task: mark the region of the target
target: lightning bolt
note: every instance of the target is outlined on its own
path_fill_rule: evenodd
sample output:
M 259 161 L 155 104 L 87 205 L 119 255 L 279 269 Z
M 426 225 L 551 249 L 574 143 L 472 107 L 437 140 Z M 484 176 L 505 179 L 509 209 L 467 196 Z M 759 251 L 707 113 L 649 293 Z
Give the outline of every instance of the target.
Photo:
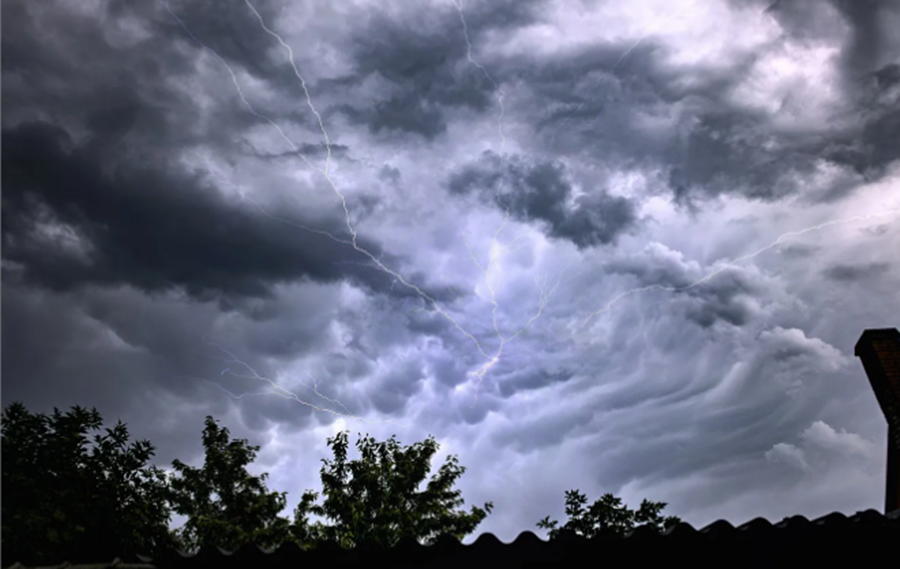
M 502 129 L 503 118 L 505 111 L 503 104 L 503 98 L 505 94 L 484 67 L 472 57 L 472 52 L 473 48 L 469 35 L 467 23 L 464 16 L 460 0 L 451 0 L 457 10 L 462 26 L 463 33 L 467 49 L 467 59 L 469 63 L 481 70 L 485 77 L 494 87 L 498 94 L 497 96 L 500 112 L 498 119 L 498 133 L 501 139 L 500 155 L 502 156 L 506 145 L 506 139 Z
M 384 265 L 381 260 L 358 245 L 356 232 L 351 221 L 346 199 L 329 175 L 331 156 L 331 145 L 322 118 L 316 110 L 304 79 L 295 64 L 292 50 L 279 34 L 267 27 L 261 16 L 249 0 L 244 1 L 266 32 L 276 38 L 280 45 L 287 50 L 292 69 L 300 82 L 310 109 L 316 118 L 325 141 L 327 152 L 324 168 L 315 167 L 276 123 L 269 117 L 256 111 L 246 98 L 235 73 L 228 62 L 194 36 L 167 4 L 159 1 L 194 41 L 217 57 L 229 72 L 239 96 L 251 114 L 268 122 L 299 157 L 309 166 L 323 175 L 340 201 L 344 211 L 347 228 L 351 236 L 350 240 L 340 239 L 329 233 L 304 226 L 274 216 L 264 210 L 259 203 L 249 199 L 241 192 L 242 199 L 248 199 L 263 213 L 274 220 L 294 225 L 299 228 L 321 234 L 351 247 L 371 260 L 375 267 L 393 277 L 392 287 L 398 284 L 414 291 L 435 311 L 452 324 L 455 329 L 472 341 L 486 361 L 472 374 L 479 384 L 490 370 L 499 363 L 507 343 L 524 333 L 533 322 L 541 316 L 550 296 L 557 290 L 562 279 L 562 272 L 555 286 L 548 292 L 543 285 L 537 311 L 523 328 L 507 337 L 502 334 L 497 319 L 498 306 L 495 289 L 491 277 L 491 270 L 500 257 L 493 251 L 486 266 L 478 262 L 467 243 L 471 258 L 484 275 L 491 298 L 493 329 L 500 343 L 494 354 L 489 354 L 475 336 L 466 330 L 431 297 L 417 286 L 409 282 L 400 274 Z M 669 287 L 653 285 L 631 289 L 620 294 L 603 307 L 589 314 L 582 328 L 625 297 L 653 289 L 674 292 L 687 290 L 708 280 L 740 261 L 752 258 L 776 246 L 786 238 L 821 229 L 835 224 L 881 217 L 889 214 L 883 213 L 828 222 L 802 230 L 783 234 L 772 244 L 728 263 L 686 287 Z M 501 157 L 507 141 L 503 131 L 503 92 L 484 67 L 472 55 L 473 48 L 460 1 L 452 0 L 460 17 L 467 48 L 467 61 L 481 71 L 497 91 L 500 110 L 497 129 L 501 139 Z M 295 398 L 303 404 L 310 405 L 254 371 L 249 377 L 270 383 L 276 393 Z M 646 33 L 620 56 L 611 69 L 615 69 L 650 33 Z M 495 243 L 510 218 L 508 206 L 503 223 L 494 234 Z M 588 97 L 584 97 L 577 110 L 582 109 Z
M 271 219 L 303 230 L 312 233 L 325 236 L 336 242 L 347 245 L 353 245 L 350 241 L 336 237 L 329 232 L 304 225 L 270 214 L 261 204 L 249 196 L 243 188 L 222 176 L 219 170 L 213 166 L 208 156 L 202 156 L 198 153 L 194 152 L 195 155 L 206 163 L 208 172 L 220 183 L 235 190 L 238 194 L 242 201 L 247 201 L 254 205 L 262 214 Z
M 510 337 L 505 337 L 500 330 L 497 318 L 498 303 L 494 286 L 490 274 L 491 270 L 499 260 L 500 254 L 498 248 L 492 248 L 486 266 L 481 264 L 476 258 L 467 240 L 465 244 L 472 262 L 483 274 L 490 296 L 492 322 L 494 331 L 499 343 L 494 355 L 470 374 L 476 381 L 474 398 L 469 408 L 473 408 L 477 401 L 480 386 L 486 376 L 499 362 L 508 343 L 526 331 L 542 314 L 550 297 L 559 287 L 563 274 L 569 267 L 561 271 L 556 284 L 548 293 L 545 286 L 541 286 L 537 311 L 523 326 Z M 479 69 L 495 89 L 500 110 L 497 129 L 501 140 L 500 152 L 501 162 L 505 156 L 506 139 L 502 129 L 505 110 L 503 103 L 504 92 L 483 65 L 472 56 L 473 47 L 460 0 L 451 0 L 459 16 L 466 45 L 467 60 L 472 65 Z M 493 236 L 492 243 L 498 243 L 500 235 L 506 227 L 510 217 L 509 207 L 506 206 L 503 221 Z M 518 240 L 518 238 L 508 245 L 511 249 Z
M 247 392 L 239 394 L 236 394 L 224 387 L 220 384 L 212 380 L 206 379 L 205 381 L 209 382 L 214 386 L 223 391 L 234 399 L 240 400 L 247 396 L 253 396 L 270 395 L 276 392 L 268 390 L 257 392 Z M 225 369 L 223 373 L 231 370 Z
M 326 167 L 321 171 L 335 192 L 340 198 L 344 208 L 347 225 L 353 237 L 351 245 L 358 251 L 366 255 L 376 263 L 379 268 L 393 276 L 392 289 L 398 283 L 413 289 L 430 303 L 460 331 L 474 341 L 480 353 L 487 358 L 486 362 L 473 373 L 479 385 L 487 373 L 499 362 L 508 339 L 503 337 L 499 329 L 496 318 L 497 303 L 494 289 L 491 284 L 487 269 L 483 269 L 491 293 L 492 317 L 495 331 L 501 343 L 494 355 L 489 356 L 475 336 L 461 327 L 459 323 L 437 305 L 436 301 L 415 286 L 410 284 L 399 274 L 385 267 L 380 261 L 356 244 L 356 232 L 352 226 L 345 198 L 328 175 L 327 169 L 328 163 L 326 158 Z M 330 156 L 330 143 L 320 115 L 315 109 L 305 82 L 295 63 L 292 49 L 279 34 L 267 27 L 262 17 L 249 0 L 244 1 L 255 15 L 261 27 L 278 41 L 288 52 L 289 61 L 296 76 L 300 81 L 309 107 L 317 117 Z M 504 112 L 503 101 L 504 93 L 485 68 L 472 57 L 472 45 L 468 32 L 468 28 L 460 2 L 453 1 L 459 15 L 467 48 L 467 59 L 480 70 L 497 91 L 500 110 L 498 121 L 498 133 L 501 138 L 501 156 L 504 151 L 506 142 L 502 127 L 502 121 Z M 513 337 L 518 336 L 540 316 L 548 300 L 547 295 L 542 291 L 537 314 L 530 319 L 525 327 L 516 332 Z M 506 225 L 509 215 L 508 208 L 503 223 L 495 234 L 495 240 Z
M 321 116 L 315 108 L 304 78 L 297 68 L 292 49 L 279 34 L 268 27 L 259 13 L 249 0 L 244 1 L 256 17 L 264 31 L 275 38 L 287 51 L 290 64 L 303 89 L 308 106 L 316 118 L 326 146 L 326 156 L 324 168 L 315 167 L 277 123 L 265 114 L 257 112 L 246 97 L 231 65 L 214 50 L 200 41 L 171 9 L 167 1 L 157 0 L 196 43 L 216 57 L 227 70 L 240 98 L 251 114 L 269 123 L 294 152 L 311 168 L 321 173 L 340 200 L 345 216 L 346 225 L 351 237 L 349 241 L 338 238 L 327 232 L 301 225 L 273 216 L 234 185 L 242 199 L 250 201 L 265 215 L 274 220 L 290 224 L 304 230 L 324 235 L 338 242 L 348 245 L 371 260 L 376 267 L 394 278 L 391 288 L 398 283 L 412 290 L 455 328 L 474 343 L 478 352 L 488 361 L 473 373 L 479 384 L 484 377 L 499 361 L 506 343 L 519 335 L 540 316 L 550 296 L 542 291 L 537 314 L 530 319 L 527 324 L 510 338 L 505 338 L 500 334 L 494 317 L 495 329 L 501 342 L 496 354 L 490 355 L 474 335 L 466 330 L 429 295 L 414 284 L 407 281 L 402 275 L 386 266 L 377 258 L 358 244 L 357 233 L 352 224 L 346 199 L 329 175 L 328 170 L 331 158 L 331 144 Z M 506 140 L 502 130 L 503 107 L 502 102 L 503 93 L 490 75 L 471 55 L 472 48 L 461 6 L 455 3 L 464 27 L 464 34 L 468 48 L 468 61 L 479 67 L 498 92 L 501 111 L 498 127 L 502 142 L 501 149 L 505 146 Z M 303 401 L 297 396 L 279 386 L 273 381 L 258 374 L 245 362 L 237 361 L 252 371 L 251 378 L 269 383 L 277 393 L 319 410 L 336 413 L 332 410 L 322 409 Z M 211 167 L 210 172 L 221 181 Z M 494 298 L 494 315 L 496 310 L 496 302 Z
M 285 223 L 313 233 L 324 235 L 338 242 L 350 245 L 349 241 L 337 238 L 327 232 L 302 225 L 271 215 L 257 202 L 246 196 L 243 189 L 226 178 L 214 167 L 208 157 L 193 153 L 205 162 L 209 173 L 220 183 L 237 191 L 241 198 L 254 204 L 265 215 L 271 219 Z M 251 375 L 240 375 L 233 372 L 230 367 L 222 370 L 220 376 L 227 373 L 236 377 L 259 380 L 275 385 L 274 380 L 260 376 L 249 364 L 237 358 L 219 345 L 207 342 L 231 356 L 231 360 L 222 360 L 227 363 L 240 365 L 250 370 Z M 291 398 L 299 401 L 299 396 L 279 386 L 275 389 L 269 389 L 259 392 L 244 393 L 237 395 L 213 380 L 205 379 L 235 399 L 241 399 L 246 396 L 275 395 Z M 323 395 L 318 389 L 318 380 L 310 377 L 315 382 L 312 388 L 302 382 L 298 383 L 311 390 L 319 397 L 339 406 L 344 410 L 345 414 L 336 413 L 332 410 L 324 410 L 344 418 L 353 419 L 358 418 L 349 411 L 341 402 Z M 324 409 L 301 400 L 304 405 L 310 406 L 316 410 Z M 367 266 L 360 263 L 349 261 L 348 264 L 352 263 Z
M 255 380 L 267 384 L 266 391 L 236 395 L 212 380 L 211 382 L 237 400 L 246 396 L 265 395 L 275 395 L 295 401 L 314 410 L 331 414 L 341 418 L 354 419 L 373 424 L 390 424 L 400 426 L 397 422 L 390 420 L 374 420 L 352 414 L 342 403 L 321 393 L 318 388 L 317 380 L 312 388 L 307 384 L 300 382 L 304 386 L 312 390 L 317 396 L 341 407 L 344 413 L 325 407 L 321 407 L 304 400 L 295 393 L 279 385 L 275 380 L 261 375 L 250 365 L 220 345 L 204 338 L 205 342 L 229 356 L 229 359 L 222 360 L 230 366 L 221 370 L 220 376 L 227 373 L 236 377 Z M 247 370 L 250 374 L 239 374 L 234 372 L 231 366 L 240 366 Z
M 622 299 L 631 295 L 652 290 L 658 290 L 668 292 L 682 292 L 688 290 L 708 281 L 717 275 L 730 268 L 737 268 L 736 263 L 757 257 L 761 254 L 772 249 L 780 244 L 787 238 L 802 235 L 836 225 L 881 218 L 900 213 L 900 208 L 886 208 L 886 211 L 862 216 L 856 216 L 829 221 L 799 230 L 783 233 L 774 241 L 768 245 L 754 252 L 724 263 L 720 267 L 694 282 L 684 287 L 669 287 L 657 284 L 630 289 L 618 295 L 597 311 L 591 312 L 583 324 L 577 328 L 573 336 L 586 328 L 593 319 L 606 312 Z

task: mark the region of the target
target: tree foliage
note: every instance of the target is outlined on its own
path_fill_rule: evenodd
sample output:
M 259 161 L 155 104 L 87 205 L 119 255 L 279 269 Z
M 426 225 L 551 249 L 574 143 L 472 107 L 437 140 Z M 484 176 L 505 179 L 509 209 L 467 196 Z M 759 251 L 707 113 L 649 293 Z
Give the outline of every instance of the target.
M 172 465 L 178 476 L 171 478 L 170 498 L 175 512 L 188 518 L 179 535 L 185 547 L 190 551 L 206 545 L 233 550 L 246 543 L 253 543 L 266 548 L 274 548 L 292 536 L 289 520 L 278 515 L 286 506 L 286 492 L 270 492 L 265 484 L 268 473 L 253 477 L 246 468 L 255 458 L 260 447 L 251 445 L 244 439 L 229 440 L 229 430 L 219 426 L 212 416 L 206 416 L 203 434 L 203 444 L 205 451 L 205 462 L 201 468 L 193 468 L 176 459 Z
M 165 474 L 155 466 L 146 466 L 156 450 L 148 441 L 140 440 L 129 446 L 127 426 L 120 421 L 103 435 L 95 434 L 91 448 L 88 434 L 101 428 L 102 420 L 97 410 L 76 406 L 64 415 L 56 408 L 51 416 L 29 412 L 20 402 L 9 404 L 2 414 L 2 554 L 4 559 L 25 562 L 55 562 L 85 552 L 115 555 L 138 553 L 152 555 L 177 543 L 168 526 L 171 513 L 166 500 Z
M 306 490 L 295 510 L 293 521 L 279 515 L 286 507 L 286 493 L 267 490 L 265 482 L 269 474 L 251 475 L 247 469 L 260 449 L 243 439 L 231 440 L 229 431 L 207 415 L 202 437 L 205 454 L 204 466 L 195 468 L 174 459 L 172 477 L 156 466 L 147 466 L 156 449 L 145 439 L 130 444 L 127 426 L 121 422 L 90 439 L 89 433 L 100 429 L 103 421 L 96 409 L 73 408 L 64 414 L 55 408 L 52 415 L 31 413 L 20 403 L 12 403 L 2 413 L 2 558 L 30 564 L 53 563 L 85 556 L 103 559 L 139 553 L 155 558 L 173 547 L 189 551 L 208 545 L 233 550 L 248 542 L 271 549 L 288 540 L 314 547 L 327 541 L 350 547 L 373 542 L 390 548 L 405 538 L 431 545 L 440 535 L 451 535 L 461 540 L 473 532 L 492 510 L 492 502 L 465 511 L 461 491 L 454 487 L 466 470 L 453 455 L 432 475 L 431 462 L 440 447 L 433 437 L 403 448 L 394 437 L 382 443 L 361 435 L 356 444 L 361 458 L 348 461 L 349 435 L 344 431 L 327 440 L 333 455 L 320 469 L 322 493 Z M 618 535 L 647 523 L 664 530 L 681 520 L 661 515 L 666 503 L 644 500 L 638 510 L 632 511 L 610 493 L 589 506 L 582 492 L 566 491 L 566 510 L 569 520 L 560 529 L 548 516 L 536 524 L 556 538 L 561 530 L 571 530 L 589 538 L 602 531 Z M 188 518 L 179 532 L 168 529 L 172 512 Z M 310 516 L 322 519 L 311 523 Z
M 572 530 L 578 535 L 590 538 L 601 532 L 610 535 L 622 535 L 626 532 L 640 526 L 650 525 L 660 530 L 665 530 L 680 522 L 679 518 L 673 516 L 663 517 L 662 510 L 668 505 L 663 502 L 654 502 L 644 499 L 637 511 L 632 510 L 623 504 L 621 499 L 609 493 L 603 495 L 586 509 L 587 497 L 577 490 L 568 490 L 566 494 L 566 503 L 565 512 L 569 519 L 561 528 L 557 528 L 558 521 L 550 520 L 548 516 L 538 522 L 537 527 L 549 530 L 550 539 L 557 539 L 561 530 Z
M 450 457 L 420 490 L 431 469 L 431 461 L 440 447 L 432 437 L 403 449 L 394 437 L 384 442 L 377 442 L 369 436 L 359 438 L 356 445 L 362 457 L 348 462 L 348 433 L 342 432 L 328 440 L 334 459 L 324 459 L 320 474 L 324 499 L 321 505 L 316 503 L 320 493 L 307 490 L 303 495 L 295 511 L 293 531 L 297 541 L 314 544 L 329 540 L 350 548 L 365 541 L 391 547 L 404 538 L 412 538 L 428 545 L 443 533 L 462 539 L 472 532 L 491 511 L 493 505 L 490 501 L 481 508 L 473 506 L 469 512 L 460 509 L 464 503 L 460 491 L 452 488 L 465 471 L 455 455 Z M 309 514 L 322 517 L 332 523 L 309 522 Z

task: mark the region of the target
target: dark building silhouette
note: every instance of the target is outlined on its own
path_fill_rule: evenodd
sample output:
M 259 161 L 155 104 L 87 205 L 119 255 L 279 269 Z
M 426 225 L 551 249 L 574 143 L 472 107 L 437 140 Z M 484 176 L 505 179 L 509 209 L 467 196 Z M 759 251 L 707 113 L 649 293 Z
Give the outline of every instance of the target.
M 888 424 L 887 463 L 885 502 L 885 514 L 900 510 L 900 332 L 895 328 L 890 329 L 875 329 L 865 330 L 856 345 L 854 354 L 860 358 L 877 400 L 883 412 Z

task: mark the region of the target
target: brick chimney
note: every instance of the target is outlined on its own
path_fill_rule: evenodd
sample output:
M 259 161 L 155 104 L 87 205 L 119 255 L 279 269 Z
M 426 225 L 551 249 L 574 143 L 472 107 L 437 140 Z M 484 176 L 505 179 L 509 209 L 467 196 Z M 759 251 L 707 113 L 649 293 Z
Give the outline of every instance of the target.
M 887 473 L 886 481 L 885 514 L 900 511 L 900 332 L 895 328 L 889 329 L 866 329 L 855 346 L 855 355 L 860 358 L 876 397 L 888 423 Z

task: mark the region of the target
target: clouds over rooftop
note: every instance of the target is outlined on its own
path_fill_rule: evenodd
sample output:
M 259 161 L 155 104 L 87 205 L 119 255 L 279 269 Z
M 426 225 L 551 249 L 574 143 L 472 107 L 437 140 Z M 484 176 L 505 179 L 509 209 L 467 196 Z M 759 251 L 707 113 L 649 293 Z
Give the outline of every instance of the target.
M 496 513 L 480 529 L 509 540 L 547 514 L 561 516 L 565 489 L 661 500 L 692 523 L 879 506 L 883 421 L 851 349 L 862 328 L 897 326 L 898 153 L 894 139 L 900 89 L 897 10 L 893 2 L 555 2 L 301 3 L 250 0 L 272 36 L 245 3 L 180 2 L 95 4 L 7 2 L 3 22 L 3 369 L 5 394 L 39 409 L 91 403 L 160 445 L 160 459 L 200 457 L 200 416 L 212 412 L 238 436 L 263 444 L 267 467 L 293 500 L 313 484 L 325 437 L 342 427 L 411 443 L 432 434 L 469 469 L 461 484 L 467 502 L 496 501 Z

